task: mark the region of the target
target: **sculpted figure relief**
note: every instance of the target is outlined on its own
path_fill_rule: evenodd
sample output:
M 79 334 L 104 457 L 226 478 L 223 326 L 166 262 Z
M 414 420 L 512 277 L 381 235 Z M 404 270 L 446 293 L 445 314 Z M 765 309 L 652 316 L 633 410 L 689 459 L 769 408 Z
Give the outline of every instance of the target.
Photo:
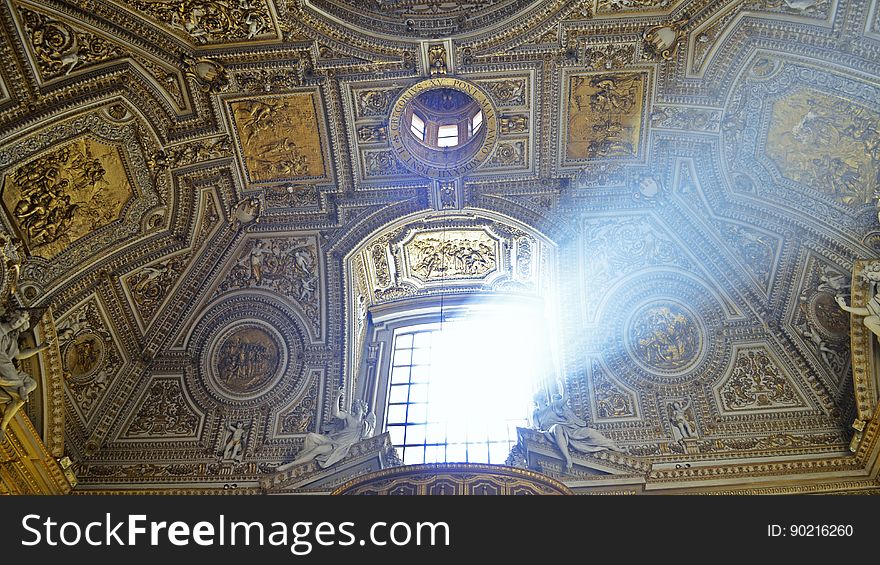
M 571 451 L 590 453 L 606 450 L 621 452 L 625 451 L 597 430 L 588 426 L 586 421 L 577 416 L 568 405 L 568 397 L 557 394 L 553 394 L 549 402 L 545 394 L 535 395 L 535 407 L 532 414 L 532 420 L 533 426 L 544 434 L 547 439 L 554 442 L 559 449 L 566 463 L 566 468 L 569 472 L 573 466 Z
M 340 428 L 327 434 L 308 433 L 306 437 L 304 447 L 293 461 L 279 466 L 276 470 L 281 471 L 316 460 L 321 468 L 326 468 L 342 460 L 348 453 L 352 445 L 364 439 L 371 437 L 375 426 L 375 415 L 369 411 L 365 402 L 361 400 L 354 400 L 350 414 L 339 407 L 343 392 L 341 388 L 334 392 L 332 416 L 339 421 Z
M 29 375 L 18 368 L 16 364 L 17 360 L 28 358 L 48 348 L 48 342 L 36 348 L 20 349 L 18 340 L 21 333 L 29 328 L 29 315 L 23 311 L 12 311 L 0 324 L 0 405 L 3 409 L 2 421 L 0 421 L 0 442 L 5 436 L 5 432 L 9 422 L 15 414 L 26 402 L 30 393 L 38 387 L 36 381 Z
M 242 462 L 244 451 L 244 437 L 249 426 L 238 420 L 235 425 L 227 424 L 227 432 L 226 436 L 227 440 L 225 446 L 222 461 L 233 461 Z
M 844 297 L 839 295 L 835 297 L 839 306 L 845 311 L 865 317 L 863 321 L 864 325 L 869 329 L 877 336 L 878 342 L 880 342 L 880 292 L 871 297 L 865 307 L 853 307 L 847 305 Z
M 863 281 L 869 284 L 871 290 L 874 294 L 868 301 L 865 307 L 856 307 L 848 306 L 844 297 L 839 294 L 835 298 L 838 304 L 842 309 L 848 312 L 865 317 L 863 321 L 864 325 L 874 333 L 880 343 L 880 292 L 877 292 L 877 283 L 880 282 L 880 263 L 876 261 L 866 266 L 862 274 Z

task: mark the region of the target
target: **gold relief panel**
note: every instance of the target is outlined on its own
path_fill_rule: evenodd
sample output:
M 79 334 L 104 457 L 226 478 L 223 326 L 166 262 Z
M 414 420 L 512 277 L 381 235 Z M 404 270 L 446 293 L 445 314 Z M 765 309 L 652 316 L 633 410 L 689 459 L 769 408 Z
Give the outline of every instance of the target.
M 273 38 L 277 35 L 267 2 L 263 0 L 129 0 L 123 4 L 147 14 L 166 25 L 176 33 L 185 37 L 198 44 L 212 44 L 255 40 Z
M 160 311 L 162 306 L 171 293 L 172 287 L 176 284 L 189 261 L 191 253 L 181 253 L 149 264 L 129 274 L 122 277 L 123 288 L 133 304 L 138 323 L 142 330 L 149 324 Z
M 276 437 L 295 436 L 314 430 L 319 407 L 318 398 L 319 386 L 321 382 L 321 372 L 313 371 L 310 377 L 310 383 L 305 393 L 282 409 L 276 419 L 275 433 Z
M 527 107 L 530 101 L 529 80 L 525 78 L 513 77 L 497 77 L 490 80 L 476 80 L 475 82 L 488 93 L 498 107 Z
M 670 303 L 652 303 L 638 310 L 631 319 L 628 325 L 628 348 L 633 358 L 651 372 L 672 373 L 680 373 L 686 371 L 698 361 L 703 351 L 703 330 L 697 320 L 696 316 L 686 308 L 678 304 Z
M 176 376 L 158 376 L 152 378 L 143 392 L 137 406 L 133 411 L 122 435 L 121 439 L 167 439 L 171 440 L 190 439 L 198 439 L 205 416 L 199 412 L 190 398 L 180 377 Z
M 672 1 L 670 0 L 598 0 L 596 8 L 597 14 L 606 13 L 616 14 L 625 11 L 655 11 L 661 8 L 668 8 Z
M 774 103 L 767 138 L 765 151 L 786 178 L 803 184 L 814 190 L 825 193 L 840 204 L 860 208 L 874 200 L 875 180 L 880 173 L 880 113 L 848 101 L 809 89 L 800 89 Z
M 229 109 L 237 139 L 237 144 L 249 182 L 258 183 L 289 180 L 306 181 L 325 181 L 330 179 L 330 174 L 326 167 L 324 155 L 327 150 L 324 112 L 318 92 L 302 92 L 281 96 L 256 98 L 229 102 Z
M 253 322 L 248 322 L 236 326 L 222 335 L 215 343 L 210 354 L 211 362 L 211 377 L 215 385 L 221 390 L 235 398 L 251 398 L 268 390 L 276 381 L 286 363 L 286 357 L 283 339 L 272 328 Z
M 563 165 L 573 165 L 589 159 L 606 158 L 634 158 L 639 157 L 648 82 L 648 73 L 570 74 L 565 80 L 565 88 L 567 115 L 565 127 L 561 129 L 565 150 L 563 154 Z
M 764 349 L 737 349 L 732 365 L 727 374 L 715 388 L 715 393 L 720 410 L 725 413 L 760 412 L 776 412 L 808 409 L 804 395 L 791 378 L 781 368 L 779 363 Z
M 119 218 L 123 209 L 134 194 L 119 148 L 87 137 L 83 137 L 58 149 L 53 150 L 14 169 L 5 175 L 2 193 L 2 199 L 5 209 L 31 253 L 49 259 L 85 236 L 106 226 Z
M 228 292 L 243 289 L 263 289 L 284 297 L 299 308 L 313 336 L 320 336 L 323 323 L 322 306 L 322 278 L 320 253 L 315 236 L 282 236 L 270 238 L 256 238 L 247 240 L 218 286 L 214 296 Z
M 380 118 L 384 120 L 389 114 L 391 109 L 391 105 L 401 90 L 401 88 L 382 88 L 375 87 L 371 88 L 352 89 L 352 96 L 356 118 Z
M 58 319 L 57 327 L 62 369 L 64 373 L 66 393 L 83 425 L 90 421 L 124 363 L 120 348 L 116 342 L 106 315 L 97 298 L 93 296 Z
M 596 421 L 622 421 L 639 419 L 638 406 L 635 393 L 611 376 L 601 365 L 598 361 L 593 361 L 591 373 L 591 400 L 593 416 Z
M 117 45 L 97 35 L 78 30 L 66 23 L 23 7 L 19 7 L 19 13 L 29 46 L 33 53 L 37 69 L 44 80 L 56 78 L 70 74 L 74 70 L 123 57 L 128 54 Z
M 430 282 L 469 279 L 483 280 L 498 268 L 498 242 L 483 230 L 433 230 L 417 233 L 408 241 L 403 244 L 403 254 L 407 272 L 413 277 L 425 283 Z

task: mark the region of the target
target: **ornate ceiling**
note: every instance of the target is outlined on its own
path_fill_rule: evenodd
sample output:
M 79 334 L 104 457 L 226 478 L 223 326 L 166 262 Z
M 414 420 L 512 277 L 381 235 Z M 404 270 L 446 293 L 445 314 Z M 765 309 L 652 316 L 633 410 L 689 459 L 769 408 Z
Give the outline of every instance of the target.
M 821 479 L 840 489 L 876 486 L 871 479 L 838 479 L 865 467 L 849 451 L 855 408 L 849 319 L 833 298 L 848 293 L 855 262 L 880 252 L 875 192 L 880 176 L 880 6 L 863 0 L 554 0 L 550 1 L 330 0 L 5 0 L 0 15 L 0 166 L 4 231 L 23 239 L 29 258 L 19 280 L 18 301 L 40 312 L 51 306 L 57 326 L 64 381 L 64 451 L 72 459 L 82 490 L 219 488 L 233 483 L 253 490 L 330 418 L 330 392 L 343 383 L 354 394 L 368 309 L 450 289 L 432 286 L 432 233 L 454 232 L 472 259 L 451 275 L 456 293 L 507 292 L 556 297 L 565 377 L 575 411 L 624 448 L 631 468 L 650 470 L 658 488 L 735 489 L 745 480 L 784 492 Z M 477 158 L 441 172 L 414 167 L 396 139 L 395 105 L 430 77 L 473 92 L 492 128 Z M 233 465 L 221 464 L 228 427 L 245 424 L 244 455 Z

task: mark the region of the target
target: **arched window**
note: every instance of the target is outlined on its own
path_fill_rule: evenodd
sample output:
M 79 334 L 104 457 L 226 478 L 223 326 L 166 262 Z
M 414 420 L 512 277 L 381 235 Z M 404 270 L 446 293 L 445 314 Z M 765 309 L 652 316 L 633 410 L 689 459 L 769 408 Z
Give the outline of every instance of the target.
M 391 227 L 348 257 L 349 286 L 353 308 L 351 372 L 358 376 L 357 393 L 375 410 L 380 431 L 387 431 L 405 464 L 462 462 L 504 464 L 517 439 L 516 427 L 527 427 L 533 394 L 556 374 L 552 291 L 552 247 L 544 238 L 496 220 L 446 217 L 441 221 L 422 221 Z

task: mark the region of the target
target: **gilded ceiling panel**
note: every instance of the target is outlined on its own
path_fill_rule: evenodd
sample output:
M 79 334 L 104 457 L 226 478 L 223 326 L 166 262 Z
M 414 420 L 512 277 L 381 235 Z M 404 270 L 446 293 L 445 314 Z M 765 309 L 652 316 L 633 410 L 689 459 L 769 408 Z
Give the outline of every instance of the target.
M 65 22 L 20 5 L 19 12 L 23 27 L 28 39 L 25 43 L 32 50 L 37 69 L 44 81 L 68 75 L 73 71 L 82 69 L 126 56 L 128 52 L 118 44 L 94 33 L 83 31 Z
M 797 207 L 817 218 L 840 218 L 845 224 L 854 226 L 854 214 L 868 207 L 873 199 L 873 185 L 880 169 L 877 129 L 880 116 L 871 108 L 880 98 L 880 91 L 871 86 L 861 87 L 858 82 L 843 75 L 836 75 L 812 66 L 761 56 L 755 58 L 747 73 L 742 76 L 730 99 L 722 130 L 725 155 L 731 171 L 741 174 L 743 178 L 734 180 L 734 190 L 751 191 L 778 201 L 795 202 Z M 839 116 L 837 110 L 846 110 Z
M 146 76 L 157 84 L 170 98 L 178 108 L 186 108 L 187 102 L 182 81 L 183 73 L 173 65 L 154 56 L 150 56 L 130 45 L 123 39 L 105 31 L 92 28 L 81 21 L 71 20 L 34 10 L 29 6 L 22 4 L 17 7 L 20 27 L 29 60 L 42 84 L 58 83 L 71 76 L 85 75 L 116 62 L 125 60 L 144 70 Z
M 835 396 L 849 393 L 852 375 L 851 368 L 849 316 L 836 302 L 836 296 L 849 297 L 851 276 L 815 253 L 809 253 L 805 261 L 803 278 L 797 298 L 791 301 L 789 322 L 794 334 L 809 353 L 816 368 L 815 373 Z
M 83 137 L 15 168 L 5 175 L 2 198 L 5 209 L 14 220 L 18 231 L 31 253 L 50 260 L 61 251 L 87 235 L 119 219 L 123 208 L 135 194 L 130 181 L 118 146 L 104 143 L 88 137 Z
M 266 97 L 234 101 L 229 104 L 236 133 L 237 144 L 244 162 L 244 167 L 250 183 L 293 180 L 327 181 L 331 174 L 325 164 L 325 154 L 326 138 L 322 108 L 316 92 L 290 94 L 278 97 Z
M 214 296 L 245 289 L 264 290 L 283 297 L 300 310 L 312 336 L 319 340 L 324 326 L 322 301 L 323 291 L 322 271 L 317 240 L 311 236 L 276 236 L 249 238 L 236 256 L 227 273 L 220 281 Z
M 566 124 L 564 130 L 564 165 L 570 165 L 598 158 L 635 158 L 639 156 L 647 83 L 647 73 L 612 73 L 608 74 L 573 74 L 568 76 L 566 81 L 567 103 Z
M 398 0 L 392 1 L 313 0 L 310 4 L 320 11 L 374 32 L 389 36 L 431 37 L 446 36 L 492 26 L 502 20 L 513 17 L 535 3 L 528 0 Z
M 131 0 L 124 4 L 127 8 L 132 8 L 150 16 L 175 33 L 197 44 L 235 43 L 273 38 L 277 36 L 268 2 L 264 0 L 247 0 L 243 2 L 236 0 Z
M 3 176 L 2 202 L 9 227 L 20 237 L 40 266 L 30 262 L 22 271 L 22 282 L 36 290 L 46 289 L 71 269 L 79 270 L 99 259 L 101 251 L 123 244 L 137 234 L 157 227 L 143 224 L 145 214 L 158 208 L 167 178 L 151 174 L 144 155 L 152 138 L 141 131 L 141 123 L 123 104 L 114 102 L 100 109 L 67 119 L 50 121 L 46 127 L 24 138 L 12 140 L 0 150 L 0 165 Z M 37 296 L 31 292 L 30 301 Z
M 786 177 L 828 195 L 841 204 L 860 207 L 872 201 L 877 180 L 880 176 L 880 113 L 858 104 L 811 89 L 799 89 L 774 102 L 766 144 L 766 151 Z
M 428 231 L 417 233 L 410 240 L 403 244 L 403 251 L 405 271 L 423 282 L 450 281 L 458 279 L 484 279 L 499 268 L 498 261 L 499 241 L 486 232 L 477 230 L 469 231 L 450 230 L 448 231 Z
M 96 297 L 92 297 L 63 315 L 56 322 L 62 359 L 62 368 L 65 374 L 65 388 L 68 400 L 73 407 L 77 422 L 75 426 L 87 427 L 92 421 L 108 390 L 115 384 L 114 380 L 123 367 L 124 361 L 121 348 L 117 343 L 114 334 L 113 326 L 108 323 L 107 316 Z
M 309 377 L 310 381 L 304 394 L 294 399 L 288 406 L 281 409 L 277 417 L 274 433 L 275 437 L 291 437 L 315 430 L 319 408 L 318 403 L 318 394 L 321 372 L 315 372 Z
M 591 365 L 590 377 L 591 403 L 591 410 L 596 422 L 605 422 L 639 420 L 641 416 L 636 392 L 615 378 L 604 368 L 598 360 L 594 360 Z
M 132 305 L 132 309 L 141 332 L 146 330 L 162 311 L 172 294 L 182 275 L 192 260 L 194 254 L 205 242 L 220 222 L 220 218 L 214 194 L 208 189 L 202 192 L 198 212 L 198 219 L 190 249 L 161 258 L 124 275 L 120 279 L 126 296 Z
M 199 412 L 185 391 L 185 386 L 180 376 L 171 376 L 157 375 L 152 378 L 143 390 L 140 398 L 123 429 L 121 440 L 149 440 L 162 439 L 173 440 L 198 439 L 204 420 L 204 415 Z
M 753 349 L 745 348 L 737 348 L 733 363 L 728 375 L 715 388 L 722 414 L 728 414 L 744 412 L 754 413 L 763 412 L 777 413 L 796 410 L 809 409 L 802 393 L 791 377 L 784 372 L 774 360 L 772 355 L 762 348 Z

